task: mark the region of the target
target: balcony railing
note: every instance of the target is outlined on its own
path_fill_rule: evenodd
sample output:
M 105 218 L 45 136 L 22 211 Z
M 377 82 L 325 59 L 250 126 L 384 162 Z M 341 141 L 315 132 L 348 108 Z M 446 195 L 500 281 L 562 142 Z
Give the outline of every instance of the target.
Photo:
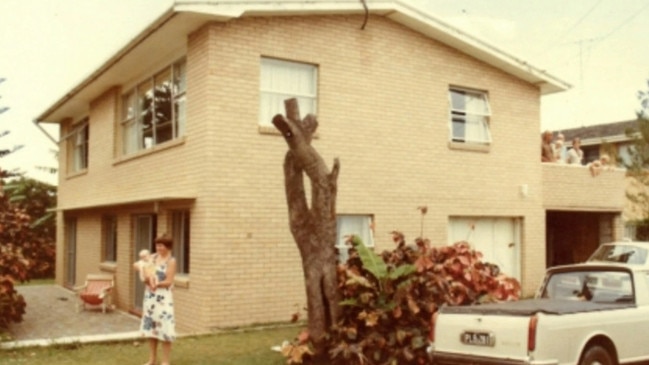
M 548 210 L 610 211 L 623 211 L 626 200 L 626 182 L 625 178 L 626 170 L 617 168 L 608 167 L 601 169 L 596 175 L 588 166 L 562 164 L 558 163 L 542 163 L 543 207 Z

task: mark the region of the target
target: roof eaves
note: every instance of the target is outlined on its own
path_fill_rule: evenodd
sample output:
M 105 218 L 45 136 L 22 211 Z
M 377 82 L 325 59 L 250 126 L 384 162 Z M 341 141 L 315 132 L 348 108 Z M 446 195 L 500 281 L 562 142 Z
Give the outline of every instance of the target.
M 543 95 L 568 90 L 573 86 L 547 72 L 532 65 L 433 16 L 414 5 L 400 0 L 378 0 L 367 2 L 369 13 L 381 15 L 450 46 L 539 87 Z M 176 0 L 174 10 L 178 12 L 192 12 L 212 15 L 216 21 L 223 21 L 248 16 L 315 15 L 313 14 L 364 13 L 364 8 L 359 0 L 323 0 L 315 1 L 293 0 L 276 1 L 270 0 L 244 1 Z
M 407 4 L 399 0 L 395 0 L 395 13 L 391 13 L 388 17 L 428 36 L 438 40 L 467 54 L 485 62 L 538 86 L 544 95 L 567 90 L 573 87 L 570 84 L 527 62 L 512 55 L 493 45 L 488 43 L 421 10 L 411 4 Z
M 87 77 L 37 117 L 36 122 L 47 122 L 47 117 L 100 77 L 115 64 L 178 13 L 191 13 L 203 15 L 214 21 L 227 21 L 231 19 L 248 16 L 314 15 L 319 14 L 363 14 L 365 10 L 361 2 L 357 0 L 243 0 L 221 1 L 199 0 L 175 0 L 171 7 Z M 448 45 L 530 83 L 539 86 L 542 95 L 570 89 L 571 85 L 469 34 L 442 21 L 413 5 L 401 0 L 367 0 L 369 13 L 383 16 Z
M 61 106 L 70 100 L 82 90 L 91 84 L 139 44 L 153 33 L 176 14 L 171 6 L 167 11 L 163 12 L 158 18 L 148 25 L 140 32 L 138 32 L 132 40 L 128 42 L 118 51 L 111 56 L 97 69 L 93 71 L 78 84 L 74 87 L 47 109 L 41 113 L 34 121 L 38 123 L 57 123 L 60 121 L 49 121 L 45 119 Z

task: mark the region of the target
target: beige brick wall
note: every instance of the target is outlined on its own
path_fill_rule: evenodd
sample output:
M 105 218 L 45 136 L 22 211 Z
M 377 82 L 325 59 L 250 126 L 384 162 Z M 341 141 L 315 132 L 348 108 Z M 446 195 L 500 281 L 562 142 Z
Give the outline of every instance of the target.
M 539 135 L 539 89 L 381 17 L 371 17 L 365 30 L 359 29 L 363 16 L 312 16 L 300 18 L 253 18 L 213 24 L 201 28 L 188 38 L 188 117 L 186 137 L 162 150 L 146 151 L 131 159 L 114 156 L 116 111 L 119 106 L 119 92 L 114 88 L 92 103 L 90 118 L 90 167 L 84 175 L 61 179 L 59 198 L 61 207 L 95 206 L 166 197 L 193 197 L 190 287 L 176 289 L 178 326 L 186 331 L 288 320 L 297 306 L 305 306 L 303 278 L 299 254 L 289 232 L 283 184 L 282 161 L 287 148 L 281 136 L 258 132 L 259 80 L 260 56 L 318 64 L 319 137 L 312 142 L 329 165 L 336 156 L 341 162 L 337 210 L 342 214 L 375 214 L 377 250 L 392 249 L 389 231 L 402 230 L 410 241 L 420 234 L 420 216 L 417 207 L 426 204 L 430 211 L 425 217 L 425 235 L 438 245 L 446 244 L 449 216 L 482 216 L 519 217 L 523 219 L 522 276 L 527 294 L 538 284 L 545 267 L 545 213 L 542 204 L 542 172 L 538 157 Z M 487 152 L 450 149 L 447 93 L 450 85 L 488 90 L 492 109 L 491 129 L 494 142 Z M 130 218 L 134 206 L 119 205 L 118 304 L 127 309 L 132 289 L 130 264 L 133 257 Z M 79 226 L 84 238 L 78 265 L 80 275 L 98 269 L 101 243 L 97 236 L 100 214 L 83 212 Z M 167 207 L 159 205 L 159 233 Z M 529 196 L 520 196 L 520 185 L 528 185 Z M 153 213 L 154 203 L 141 207 Z
M 609 169 L 603 170 L 597 175 L 593 176 L 589 168 L 585 166 L 550 163 L 543 163 L 543 200 L 545 208 L 549 210 L 555 209 L 568 210 L 610 211 L 621 212 L 625 205 L 626 199 L 625 193 L 626 179 L 626 171 L 622 169 Z

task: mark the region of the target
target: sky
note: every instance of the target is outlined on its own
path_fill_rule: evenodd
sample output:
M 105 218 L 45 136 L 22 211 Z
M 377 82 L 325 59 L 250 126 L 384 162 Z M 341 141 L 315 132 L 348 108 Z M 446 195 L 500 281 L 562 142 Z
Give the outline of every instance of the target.
M 649 0 L 404 0 L 420 7 L 435 17 L 551 74 L 572 85 L 569 91 L 543 96 L 541 100 L 541 130 L 559 131 L 565 129 L 634 119 L 640 106 L 636 93 L 648 90 L 649 68 L 649 48 L 646 44 L 646 31 L 649 18 Z M 55 184 L 57 175 L 42 171 L 36 166 L 57 167 L 57 145 L 33 123 L 34 119 L 93 71 L 171 5 L 172 0 L 0 0 L 0 78 L 7 79 L 0 83 L 0 108 L 9 107 L 7 111 L 0 114 L 0 131 L 10 131 L 9 135 L 0 138 L 0 148 L 11 148 L 16 145 L 23 145 L 22 149 L 0 160 L 0 166 L 6 170 L 18 169 L 30 177 Z M 55 125 L 40 124 L 53 139 L 59 139 Z

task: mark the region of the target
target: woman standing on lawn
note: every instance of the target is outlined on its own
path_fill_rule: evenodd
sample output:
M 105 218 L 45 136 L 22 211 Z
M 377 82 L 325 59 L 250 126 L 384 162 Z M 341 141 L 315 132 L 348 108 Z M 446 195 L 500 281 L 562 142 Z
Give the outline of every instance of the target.
M 162 360 L 161 365 L 169 365 L 172 341 L 174 341 L 176 336 L 172 290 L 176 271 L 176 260 L 171 256 L 172 240 L 165 234 L 155 239 L 155 253 L 153 257 L 157 282 L 146 280 L 146 286 L 144 295 L 141 328 L 142 335 L 149 338 L 149 361 L 144 365 L 155 365 L 157 360 L 157 351 L 158 343 L 161 342 L 162 350 Z

